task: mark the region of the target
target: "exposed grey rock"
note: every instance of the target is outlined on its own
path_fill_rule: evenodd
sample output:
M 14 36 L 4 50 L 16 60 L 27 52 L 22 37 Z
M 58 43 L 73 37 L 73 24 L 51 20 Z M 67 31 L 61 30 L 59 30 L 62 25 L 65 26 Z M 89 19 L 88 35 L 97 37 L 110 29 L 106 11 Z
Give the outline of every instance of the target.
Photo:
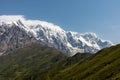
M 4 54 L 2 53 L 7 53 L 12 51 L 18 48 L 21 48 L 29 45 L 38 41 L 31 35 L 28 35 L 25 30 L 24 30 L 13 24 L 13 26 L 12 27 L 8 27 L 4 25 L 5 26 L 0 26 L 1 29 L 2 28 L 1 30 L 0 28 L 1 32 L 2 35 L 0 35 L 0 55 Z

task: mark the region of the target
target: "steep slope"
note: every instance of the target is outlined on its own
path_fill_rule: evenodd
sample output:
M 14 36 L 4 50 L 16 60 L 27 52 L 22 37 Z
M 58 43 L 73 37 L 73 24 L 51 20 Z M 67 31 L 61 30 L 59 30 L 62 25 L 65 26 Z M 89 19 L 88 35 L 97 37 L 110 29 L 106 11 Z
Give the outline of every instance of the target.
M 41 43 L 47 46 L 55 48 L 60 50 L 66 53 L 69 53 L 69 55 L 73 55 L 78 52 L 84 52 L 95 53 L 101 49 L 107 47 L 111 46 L 113 44 L 109 41 L 105 41 L 99 38 L 93 33 L 89 33 L 81 34 L 74 32 L 67 32 L 59 27 L 60 26 L 54 25 L 54 24 L 43 21 L 37 20 L 28 20 L 23 17 L 24 16 L 18 15 L 3 15 L 1 16 L 0 17 L 0 36 L 3 36 L 4 33 L 6 33 L 6 28 L 10 28 L 16 26 L 20 28 L 20 29 L 24 31 L 24 33 L 29 34 L 27 35 L 32 36 L 37 40 L 41 42 Z M 13 36 L 15 35 L 10 35 Z M 8 41 L 10 41 L 9 39 Z M 3 53 L 2 51 L 1 53 Z
M 74 55 L 75 56 L 69 57 L 67 58 L 54 65 L 50 68 L 44 71 L 44 73 L 42 72 L 38 74 L 37 75 L 36 79 L 34 80 L 40 80 L 42 77 L 42 80 L 57 80 L 57 78 L 54 78 L 58 75 L 60 75 L 58 74 L 64 71 L 68 70 L 72 68 L 81 62 L 93 55 L 93 54 L 88 53 L 82 54 L 84 53 L 78 53 Z M 58 78 L 62 80 L 61 77 L 63 76 L 61 76 Z M 62 77 L 65 78 L 63 77 L 68 75 L 67 74 Z
M 8 27 L 8 25 L 4 25 L 0 26 L 1 33 L 0 38 L 0 55 L 1 55 L 5 53 L 9 53 L 14 50 L 18 48 L 20 48 L 24 47 L 33 43 L 37 43 L 37 40 L 32 36 L 26 33 L 26 31 L 18 27 L 18 26 L 14 24 L 13 23 L 11 27 Z
M 120 64 L 120 45 L 116 45 L 118 46 L 114 46 L 109 48 L 104 49 L 100 51 L 96 54 L 91 57 L 90 57 L 84 61 L 70 68 L 69 67 L 60 71 L 59 70 L 59 74 L 55 75 L 53 79 L 53 76 L 51 80 L 119 80 L 120 78 L 120 66 L 119 68 Z
M 36 44 L 32 44 L 32 45 L 19 49 L 15 51 L 11 54 L 3 56 L 0 57 L 0 80 L 28 80 L 34 80 L 37 74 L 38 74 L 49 68 L 54 64 L 56 64 L 64 59 L 68 58 L 67 57 L 66 55 L 59 51 L 55 49 L 51 48 Z
M 38 45 L 33 45 L 22 49 L 20 49 L 12 54 L 6 55 L 0 58 L 0 79 L 7 80 L 9 79 L 14 80 L 119 80 L 120 78 L 120 55 L 120 45 L 113 46 L 109 48 L 106 48 L 100 51 L 96 54 L 90 55 L 92 54 L 81 54 L 79 53 L 71 57 L 68 57 L 60 52 L 55 50 L 55 51 L 50 48 L 45 47 Z

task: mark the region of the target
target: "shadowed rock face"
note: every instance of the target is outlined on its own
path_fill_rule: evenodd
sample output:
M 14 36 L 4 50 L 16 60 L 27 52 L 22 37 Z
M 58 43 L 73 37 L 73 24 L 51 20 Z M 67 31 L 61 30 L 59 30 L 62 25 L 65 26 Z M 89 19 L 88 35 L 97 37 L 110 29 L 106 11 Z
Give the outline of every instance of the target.
M 31 35 L 29 35 L 22 29 L 17 26 L 13 25 L 12 27 L 2 26 L 0 26 L 1 30 L 0 28 L 1 31 L 0 32 L 1 33 L 0 36 L 0 55 L 4 54 L 2 53 L 7 53 L 12 51 L 18 48 L 21 48 L 31 44 L 37 42 L 35 38 Z

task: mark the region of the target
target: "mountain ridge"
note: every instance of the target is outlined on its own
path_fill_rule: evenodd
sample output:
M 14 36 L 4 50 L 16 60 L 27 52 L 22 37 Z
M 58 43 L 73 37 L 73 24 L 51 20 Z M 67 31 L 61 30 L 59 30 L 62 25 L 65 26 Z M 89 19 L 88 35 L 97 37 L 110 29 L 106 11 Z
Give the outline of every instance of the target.
M 81 34 L 76 32 L 66 31 L 59 27 L 59 26 L 52 24 L 54 23 L 45 22 L 47 21 L 33 20 L 29 20 L 25 18 L 23 17 L 25 16 L 19 15 L 15 15 L 17 16 L 13 15 L 12 16 L 10 15 L 4 15 L 0 16 L 0 22 L 1 30 L 0 34 L 2 35 L 5 31 L 5 29 L 3 29 L 3 26 L 6 26 L 10 28 L 14 25 L 25 31 L 26 31 L 27 34 L 29 34 L 29 36 L 33 36 L 34 38 L 38 40 L 43 44 L 48 46 L 51 47 L 58 49 L 66 53 L 69 53 L 69 55 L 73 55 L 77 53 L 78 52 L 84 52 L 95 53 L 101 49 L 107 47 L 111 46 L 113 44 L 109 41 L 103 40 L 97 37 L 95 33 L 89 33 Z

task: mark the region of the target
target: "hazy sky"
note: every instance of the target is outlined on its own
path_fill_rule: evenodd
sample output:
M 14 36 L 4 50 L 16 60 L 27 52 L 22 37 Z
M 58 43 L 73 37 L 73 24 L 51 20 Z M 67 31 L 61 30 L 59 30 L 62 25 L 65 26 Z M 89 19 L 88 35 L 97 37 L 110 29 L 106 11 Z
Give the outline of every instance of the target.
M 68 31 L 75 31 L 80 33 L 89 32 L 94 32 L 101 37 L 101 38 L 110 40 L 115 43 L 120 43 L 120 0 L 0 0 L 0 15 L 25 15 L 26 18 L 31 19 L 37 19 L 46 21 L 51 22 L 59 26 Z

